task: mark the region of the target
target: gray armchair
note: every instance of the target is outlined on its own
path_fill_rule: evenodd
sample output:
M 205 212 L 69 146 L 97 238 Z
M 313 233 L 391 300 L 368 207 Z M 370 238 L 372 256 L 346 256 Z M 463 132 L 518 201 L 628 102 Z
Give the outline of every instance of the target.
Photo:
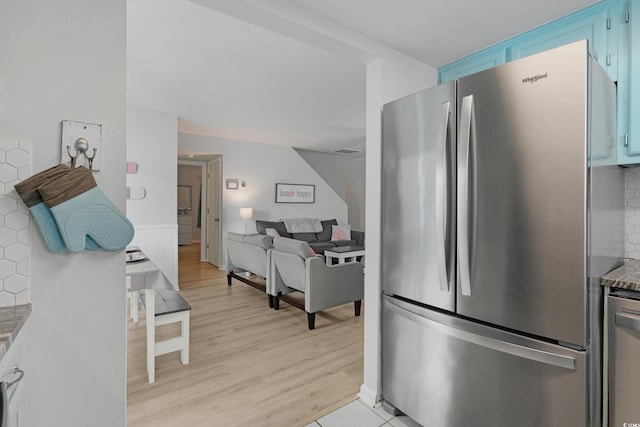
M 274 298 L 274 308 L 279 310 L 279 300 L 285 294 L 295 291 L 299 291 L 305 294 L 304 307 L 300 306 L 307 313 L 308 325 L 309 329 L 315 329 L 315 313 L 322 310 L 339 305 L 354 302 L 355 315 L 360 316 L 361 301 L 364 293 L 364 276 L 362 263 L 352 262 L 337 265 L 327 266 L 323 258 L 313 257 L 307 242 L 281 237 L 274 237 L 273 242 L 274 248 L 271 253 L 270 268 L 271 279 L 267 283 L 267 293 Z

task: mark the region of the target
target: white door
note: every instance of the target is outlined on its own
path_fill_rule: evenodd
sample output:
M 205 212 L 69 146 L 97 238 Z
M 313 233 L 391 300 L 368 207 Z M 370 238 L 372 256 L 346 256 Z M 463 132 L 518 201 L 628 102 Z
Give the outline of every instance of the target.
M 220 267 L 220 215 L 221 211 L 220 207 L 221 203 L 220 199 L 221 165 L 221 158 L 216 159 L 208 162 L 207 209 L 207 255 L 209 263 Z

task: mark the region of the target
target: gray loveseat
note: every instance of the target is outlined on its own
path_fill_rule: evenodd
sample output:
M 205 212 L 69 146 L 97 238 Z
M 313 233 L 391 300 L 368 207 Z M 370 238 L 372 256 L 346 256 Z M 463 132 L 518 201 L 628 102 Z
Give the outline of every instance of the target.
M 312 330 L 315 326 L 316 313 L 325 309 L 348 303 L 353 302 L 355 315 L 359 317 L 364 291 L 364 279 L 363 266 L 359 261 L 327 266 L 322 258 L 313 256 L 306 242 L 282 237 L 274 237 L 274 247 L 270 252 L 271 277 L 267 285 L 267 292 L 273 299 L 273 308 L 279 310 L 279 300 L 283 300 L 307 312 L 308 328 Z M 297 291 L 305 294 L 304 305 L 300 305 L 297 301 L 286 298 L 286 293 Z
M 318 254 L 323 254 L 326 249 L 330 249 L 339 246 L 364 246 L 364 232 L 351 230 L 351 240 L 343 240 L 331 241 L 332 231 L 332 225 L 338 225 L 337 219 L 321 220 L 322 227 L 322 231 L 317 233 L 289 233 L 284 222 L 280 221 L 276 222 L 259 220 L 256 221 L 256 228 L 259 234 L 266 235 L 267 228 L 272 228 L 276 230 L 280 237 L 284 237 L 299 240 L 306 241 L 313 250 Z
M 228 286 L 232 286 L 232 278 L 239 280 L 262 291 L 266 292 L 266 285 L 251 280 L 243 274 L 247 272 L 263 278 L 268 282 L 269 278 L 270 254 L 273 247 L 273 237 L 259 234 L 242 234 L 230 232 L 227 235 L 227 261 L 226 265 Z M 270 307 L 273 307 L 273 299 L 269 296 L 268 301 Z
M 231 232 L 227 233 L 227 262 L 226 266 L 228 286 L 231 286 L 233 278 L 268 293 L 269 307 L 273 308 L 277 291 L 269 293 L 267 289 L 276 289 L 270 286 L 270 259 L 273 248 L 273 237 L 266 235 L 266 228 L 273 228 L 284 237 L 305 241 L 319 254 L 323 254 L 324 250 L 338 246 L 364 245 L 364 232 L 351 230 L 351 240 L 331 241 L 332 225 L 337 225 L 337 221 L 333 219 L 322 221 L 323 231 L 318 233 L 288 233 L 283 222 L 276 222 L 257 220 L 256 225 L 259 234 L 243 234 Z M 265 285 L 246 276 L 243 272 L 248 272 L 265 279 Z

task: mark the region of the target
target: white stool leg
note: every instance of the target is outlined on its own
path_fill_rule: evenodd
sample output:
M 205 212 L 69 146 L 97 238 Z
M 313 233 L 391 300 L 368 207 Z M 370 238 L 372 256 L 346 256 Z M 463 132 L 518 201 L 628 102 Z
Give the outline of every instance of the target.
M 156 352 L 155 345 L 155 294 L 153 289 L 145 289 L 145 306 L 147 338 L 147 366 L 148 380 L 150 384 L 155 382 L 155 356 Z
M 137 324 L 139 321 L 139 315 L 138 311 L 139 309 L 139 293 L 136 291 L 131 291 L 133 292 L 129 292 L 131 303 L 131 315 L 133 323 Z
M 190 311 L 188 310 L 183 313 L 183 317 L 181 323 L 181 337 L 183 342 L 182 345 L 182 350 L 180 351 L 181 357 L 181 362 L 184 366 L 189 363 L 189 340 L 190 318 Z
M 125 276 L 125 285 L 128 297 L 131 301 L 130 310 L 132 319 L 134 323 L 138 323 L 138 306 L 139 308 L 138 299 L 138 291 L 131 291 L 131 276 Z

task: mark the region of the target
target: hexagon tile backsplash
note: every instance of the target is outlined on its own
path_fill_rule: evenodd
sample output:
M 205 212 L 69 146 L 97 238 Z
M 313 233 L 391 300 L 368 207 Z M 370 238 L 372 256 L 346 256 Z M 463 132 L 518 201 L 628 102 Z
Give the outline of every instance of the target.
M 30 142 L 5 139 L 0 139 L 0 303 L 0 307 L 10 306 L 28 303 L 30 290 L 30 259 L 29 230 L 30 218 L 28 208 L 22 203 L 14 188 L 14 184 L 32 175 L 32 146 Z

